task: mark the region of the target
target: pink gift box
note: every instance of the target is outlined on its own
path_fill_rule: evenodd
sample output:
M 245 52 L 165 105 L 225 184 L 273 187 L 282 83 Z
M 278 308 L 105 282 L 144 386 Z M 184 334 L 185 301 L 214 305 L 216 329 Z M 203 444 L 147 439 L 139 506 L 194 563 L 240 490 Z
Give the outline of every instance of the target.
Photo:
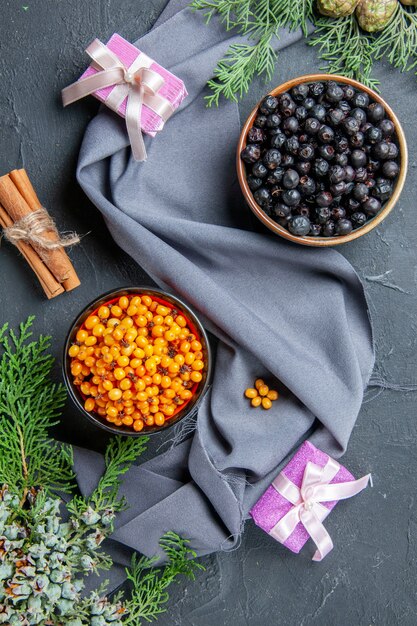
M 294 506 L 276 490 L 271 484 L 266 491 L 252 508 L 250 514 L 257 525 L 269 534 L 274 527 L 290 510 Z M 309 461 L 322 468 L 326 465 L 329 459 L 328 455 L 317 448 L 306 440 L 281 472 L 297 487 L 301 487 L 305 469 Z M 310 536 L 301 521 L 283 544 L 294 553 L 299 553 Z M 353 481 L 354 477 L 344 466 L 340 465 L 340 469 L 329 484 L 341 483 Z M 336 505 L 337 501 L 320 503 L 330 512 Z
M 177 109 L 181 103 L 188 94 L 183 81 L 154 61 L 153 61 L 149 68 L 162 76 L 165 82 L 159 90 L 157 94 L 166 99 L 171 105 L 173 109 Z M 145 54 L 116 33 L 111 36 L 106 45 L 122 62 L 128 69 L 139 55 Z M 162 130 L 164 123 L 161 117 L 144 104 L 141 119 L 141 127 L 143 132 L 154 137 L 158 131 Z M 92 94 L 104 104 L 115 86 L 111 86 L 96 91 Z M 124 118 L 126 113 L 127 98 L 124 99 L 117 112 L 120 116 Z M 98 72 L 91 64 L 80 78 L 84 78 L 90 76 Z

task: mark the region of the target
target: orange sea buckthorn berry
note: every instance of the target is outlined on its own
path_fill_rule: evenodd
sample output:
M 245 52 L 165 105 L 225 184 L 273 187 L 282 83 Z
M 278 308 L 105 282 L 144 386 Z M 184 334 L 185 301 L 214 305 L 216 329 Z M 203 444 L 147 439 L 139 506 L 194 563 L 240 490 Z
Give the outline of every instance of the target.
M 118 368 L 115 368 L 114 373 L 115 379 L 121 381 L 124 377 L 125 379 L 126 374 L 124 369 L 120 367 L 116 367 Z
M 133 428 L 136 432 L 140 432 L 144 427 L 144 423 L 142 419 L 138 419 L 133 422 Z
M 250 399 L 252 399 L 258 396 L 258 392 L 256 389 L 252 388 L 247 388 L 245 391 L 245 396 Z
M 159 426 L 163 426 L 165 422 L 165 417 L 163 413 L 159 411 L 154 415 L 154 421 L 155 425 Z
M 259 390 L 259 387 L 265 385 L 264 380 L 260 378 L 255 380 L 255 388 Z
M 133 296 L 131 299 L 130 304 L 133 306 L 139 306 L 141 303 L 141 297 L 139 296 Z
M 95 407 L 96 403 L 94 399 L 93 398 L 89 398 L 85 401 L 84 406 L 85 410 L 89 412 L 93 411 Z
M 98 310 L 97 314 L 100 319 L 102 320 L 106 320 L 109 318 L 110 314 L 110 310 L 108 306 L 104 305 L 102 305 Z
M 166 405 L 162 410 L 162 411 L 166 416 L 171 417 L 175 412 L 175 408 L 171 403 L 170 405 Z
M 99 415 L 104 417 L 106 414 L 106 413 L 105 409 L 101 407 L 97 407 L 96 411 Z
M 124 335 L 124 331 L 118 325 L 112 333 L 113 340 L 120 341 L 123 339 Z
M 121 309 L 127 309 L 129 305 L 129 300 L 127 296 L 121 296 L 119 299 L 118 304 Z
M 161 325 L 155 325 L 152 329 L 151 334 L 152 332 L 152 336 L 156 338 L 159 337 L 163 337 L 165 331 L 163 326 Z
M 171 315 L 167 315 L 164 319 L 164 325 L 165 325 L 169 327 L 173 325 L 174 321 L 173 317 Z
M 191 365 L 192 369 L 198 371 L 203 369 L 204 367 L 204 363 L 202 360 L 196 359 Z
M 118 388 L 112 388 L 108 393 L 109 399 L 113 401 L 115 401 L 119 400 L 122 396 L 122 391 Z
M 95 365 L 96 361 L 96 360 L 94 357 L 90 356 L 88 356 L 84 361 L 86 367 L 91 368 Z
M 128 315 L 132 317 L 136 315 L 137 313 L 137 306 L 130 304 L 126 311 Z
M 142 297 L 141 295 L 141 302 L 147 307 L 149 307 L 152 303 L 153 302 L 151 297 L 147 295 L 143 295 Z
M 175 319 L 176 324 L 177 324 L 181 327 L 186 327 L 187 323 L 185 318 L 181 315 L 178 315 Z
M 88 330 L 92 330 L 96 324 L 97 324 L 100 322 L 100 318 L 96 315 L 91 315 L 86 319 L 84 324 L 85 326 Z
M 178 354 L 174 357 L 174 361 L 178 363 L 181 367 L 185 362 L 185 359 L 183 354 Z
M 145 418 L 145 422 L 148 427 L 154 426 L 154 419 L 153 415 L 149 415 Z
M 251 403 L 252 407 L 258 407 L 260 406 L 262 402 L 262 398 L 259 396 L 257 396 L 251 399 Z
M 175 374 L 179 372 L 180 366 L 177 362 L 173 361 L 172 361 L 168 367 L 168 371 L 172 374 Z
M 260 385 L 258 388 L 258 392 L 260 396 L 267 396 L 267 395 L 269 392 L 269 388 L 268 386 L 264 384 L 265 385 Z
M 184 357 L 185 363 L 187 365 L 192 365 L 195 359 L 195 354 L 192 352 L 187 352 Z
M 109 318 L 111 319 L 107 320 L 107 327 L 110 328 L 115 328 L 120 324 L 120 320 L 119 319 L 114 317 L 115 318 Z
M 119 388 L 125 391 L 130 389 L 132 385 L 132 381 L 129 378 L 125 378 L 121 380 L 119 384 Z
M 95 337 L 101 337 L 103 334 L 105 330 L 105 326 L 102 323 L 98 323 L 93 327 L 92 332 Z
M 171 378 L 168 376 L 163 376 L 161 380 L 161 386 L 163 389 L 167 389 L 170 387 L 171 383 Z
M 193 350 L 195 352 L 201 351 L 202 349 L 202 345 L 199 341 L 195 340 L 191 342 L 191 350 Z
M 175 333 L 171 330 L 170 329 L 166 331 L 165 330 L 164 337 L 168 342 L 170 342 L 174 341 L 176 337 Z
M 123 355 L 122 355 L 117 358 L 117 363 L 120 367 L 124 367 L 128 365 L 129 365 L 129 359 L 127 356 Z
M 88 336 L 88 332 L 85 330 L 81 329 L 77 331 L 76 337 L 76 341 L 80 343 L 84 343 Z
M 190 375 L 190 378 L 192 382 L 197 383 L 201 382 L 202 378 L 202 374 L 198 371 L 192 371 Z
M 130 426 L 132 425 L 134 421 L 132 417 L 128 415 L 126 415 L 126 416 L 122 418 L 122 423 L 125 425 Z
M 94 346 L 97 342 L 97 337 L 93 335 L 88 337 L 87 338 L 85 341 L 85 345 L 89 347 L 90 347 Z
M 277 400 L 279 396 L 278 392 L 274 390 L 270 390 L 267 395 L 267 398 L 273 401 Z
M 146 326 L 148 322 L 147 318 L 143 315 L 137 315 L 134 320 L 136 325 L 137 326 L 141 328 L 145 327 Z
M 161 383 L 162 378 L 161 374 L 157 373 L 153 375 L 152 379 L 154 384 L 159 386 Z
M 110 417 L 116 418 L 118 414 L 118 409 L 113 405 L 110 406 L 106 408 L 106 414 Z
M 269 398 L 265 397 L 263 397 L 262 400 L 262 407 L 267 410 L 271 408 L 272 406 L 272 402 Z
M 114 305 L 112 305 L 111 310 L 111 314 L 113 317 L 120 318 L 123 312 L 120 306 Z
M 148 344 L 143 348 L 145 353 L 145 357 L 149 358 L 150 357 L 153 355 L 153 346 L 149 344 Z
M 68 351 L 69 356 L 72 358 L 77 356 L 80 350 L 80 348 L 78 345 L 74 344 L 72 345 L 71 345 Z
M 73 376 L 78 376 L 81 372 L 83 366 L 82 365 L 79 361 L 74 361 L 71 366 L 71 372 Z
M 190 400 L 193 395 L 191 391 L 189 390 L 184 390 L 180 395 L 181 399 L 185 401 L 186 400 Z
M 182 341 L 180 345 L 180 348 L 181 352 L 186 353 L 190 351 L 191 345 L 188 341 Z
M 109 390 L 113 389 L 113 383 L 109 380 L 104 380 L 102 384 L 104 389 L 107 391 L 111 391 Z
M 81 392 L 85 395 L 89 395 L 90 393 L 90 383 L 88 382 L 83 382 L 80 387 Z

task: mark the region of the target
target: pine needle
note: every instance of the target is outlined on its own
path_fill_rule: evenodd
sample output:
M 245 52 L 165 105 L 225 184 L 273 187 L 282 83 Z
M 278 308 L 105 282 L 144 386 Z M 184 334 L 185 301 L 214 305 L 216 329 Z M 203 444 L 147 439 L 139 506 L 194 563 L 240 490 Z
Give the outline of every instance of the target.
M 308 28 L 310 21 L 316 28 L 309 44 L 318 48 L 319 56 L 326 64 L 321 69 L 334 74 L 341 74 L 357 80 L 378 91 L 379 81 L 372 76 L 373 65 L 376 60 L 385 58 L 395 67 L 403 71 L 415 70 L 417 66 L 417 17 L 416 8 L 403 5 L 399 2 L 392 18 L 383 31 L 373 34 L 367 33 L 361 29 L 354 14 L 343 18 L 329 18 L 318 15 L 314 0 L 193 0 L 191 8 L 203 11 L 207 21 L 217 14 L 227 30 L 236 29 L 236 33 L 247 36 L 248 42 L 230 46 L 225 55 L 218 63 L 208 84 L 211 92 L 206 98 L 207 106 L 218 105 L 221 97 L 237 102 L 248 90 L 251 82 L 256 75 L 263 75 L 266 81 L 271 79 L 278 58 L 271 44 L 272 38 L 279 35 L 280 28 L 291 30 L 301 29 L 304 36 L 308 38 Z
M 49 438 L 48 431 L 56 423 L 66 399 L 66 394 L 63 386 L 54 384 L 50 379 L 50 373 L 55 359 L 45 352 L 50 346 L 50 337 L 40 336 L 37 341 L 29 341 L 34 317 L 29 317 L 26 322 L 22 323 L 17 334 L 5 324 L 0 331 L 0 484 L 5 484 L 23 500 L 31 487 L 41 487 L 46 491 L 70 491 L 73 480 L 71 448 Z
M 374 49 L 374 55 L 375 59 L 380 59 L 384 57 L 395 67 L 403 71 L 408 71 L 417 67 L 417 15 L 410 7 L 406 7 L 398 3 L 394 14 L 391 20 L 387 26 L 379 35 L 375 40 Z
M 166 611 L 165 605 L 169 598 L 169 594 L 166 590 L 181 574 L 194 581 L 196 570 L 205 570 L 202 565 L 194 561 L 196 554 L 189 546 L 189 542 L 173 532 L 168 532 L 161 538 L 160 545 L 168 559 L 168 563 L 162 568 L 155 567 L 156 558 L 133 557 L 131 568 L 126 570 L 127 577 L 132 586 L 131 596 L 125 604 L 128 614 L 124 624 L 131 626 L 139 626 L 143 621 L 150 622 L 155 620 L 157 616 Z
M 374 89 L 379 85 L 379 81 L 371 77 L 375 47 L 374 39 L 370 36 L 365 35 L 361 30 L 354 14 L 343 18 L 331 19 L 324 18 L 316 21 L 316 28 L 308 45 L 318 46 L 321 58 L 326 62 L 326 66 L 321 68 L 331 73 L 340 74 L 357 80 Z

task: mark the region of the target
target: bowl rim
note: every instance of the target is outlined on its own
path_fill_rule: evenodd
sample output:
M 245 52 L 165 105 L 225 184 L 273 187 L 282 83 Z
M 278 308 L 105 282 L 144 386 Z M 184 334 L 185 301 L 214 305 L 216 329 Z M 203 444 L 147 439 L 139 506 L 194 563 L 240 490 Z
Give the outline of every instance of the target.
M 204 397 L 210 384 L 212 371 L 212 352 L 207 332 L 195 312 L 181 298 L 156 287 L 142 286 L 127 286 L 110 290 L 97 297 L 88 304 L 79 312 L 70 326 L 64 341 L 62 367 L 63 378 L 70 398 L 83 415 L 94 425 L 112 434 L 133 437 L 149 436 L 167 431 L 177 425 L 197 409 Z M 206 366 L 205 370 L 206 375 L 197 398 L 193 403 L 191 398 L 189 402 L 184 408 L 184 415 L 160 427 L 155 427 L 138 432 L 125 428 L 113 426 L 107 423 L 99 416 L 93 413 L 86 411 L 78 394 L 75 389 L 70 377 L 68 349 L 72 340 L 73 334 L 81 319 L 92 310 L 96 309 L 99 303 L 104 303 L 112 298 L 130 293 L 136 293 L 140 296 L 140 291 L 150 295 L 154 294 L 168 301 L 173 300 L 180 310 L 185 313 L 196 327 L 204 343 L 203 349 L 205 353 Z
M 318 237 L 306 236 L 302 237 L 294 235 L 270 218 L 256 202 L 246 180 L 245 165 L 240 156 L 241 151 L 246 147 L 246 140 L 248 132 L 252 125 L 260 104 L 265 96 L 260 100 L 251 112 L 242 128 L 237 147 L 236 160 L 238 179 L 244 198 L 253 212 L 264 225 L 276 234 L 296 243 L 312 247 L 325 247 L 338 245 L 352 241 L 368 233 L 380 224 L 392 210 L 400 197 L 406 178 L 408 166 L 408 153 L 407 144 L 403 128 L 392 108 L 380 95 L 370 88 L 355 80 L 341 75 L 324 73 L 316 73 L 303 75 L 289 80 L 270 91 L 268 95 L 278 95 L 299 84 L 317 81 L 334 81 L 351 85 L 367 93 L 376 101 L 383 105 L 388 116 L 394 124 L 400 151 L 400 171 L 392 195 L 377 215 L 363 226 L 346 235 L 331 237 Z

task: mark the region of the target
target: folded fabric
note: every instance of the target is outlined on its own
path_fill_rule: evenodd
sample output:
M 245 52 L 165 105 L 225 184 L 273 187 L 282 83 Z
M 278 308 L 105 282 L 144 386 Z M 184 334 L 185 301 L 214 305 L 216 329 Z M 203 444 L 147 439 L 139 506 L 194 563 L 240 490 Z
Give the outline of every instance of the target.
M 357 416 L 374 361 L 371 330 L 363 288 L 352 266 L 334 250 L 310 249 L 287 243 L 272 235 L 256 232 L 236 182 L 235 153 L 240 126 L 237 104 L 223 101 L 218 108 L 207 109 L 203 98 L 206 84 L 216 63 L 229 45 L 243 40 L 214 19 L 208 28 L 203 15 L 186 7 L 187 1 L 171 1 L 153 29 L 136 44 L 185 82 L 189 94 L 160 136 L 147 143 L 150 158 L 145 166 L 133 161 L 123 123 L 105 109 L 89 125 L 82 145 L 77 175 L 82 188 L 102 213 L 116 242 L 160 285 L 184 297 L 219 340 L 212 385 L 199 410 L 196 429 L 191 439 L 132 470 L 122 487 L 131 507 L 120 515 L 113 538 L 114 556 L 122 561 L 126 546 L 150 555 L 158 552 L 158 539 L 168 528 L 188 537 L 199 555 L 235 546 L 251 507 L 268 486 L 285 457 L 314 430 L 311 441 L 336 458 L 344 451 Z M 244 389 L 259 375 L 280 391 L 280 398 L 269 411 L 254 411 L 244 399 Z M 81 450 L 74 459 L 81 491 L 88 492 L 94 486 L 102 461 L 99 455 Z M 301 37 L 298 33 L 283 33 L 279 45 L 285 47 Z

